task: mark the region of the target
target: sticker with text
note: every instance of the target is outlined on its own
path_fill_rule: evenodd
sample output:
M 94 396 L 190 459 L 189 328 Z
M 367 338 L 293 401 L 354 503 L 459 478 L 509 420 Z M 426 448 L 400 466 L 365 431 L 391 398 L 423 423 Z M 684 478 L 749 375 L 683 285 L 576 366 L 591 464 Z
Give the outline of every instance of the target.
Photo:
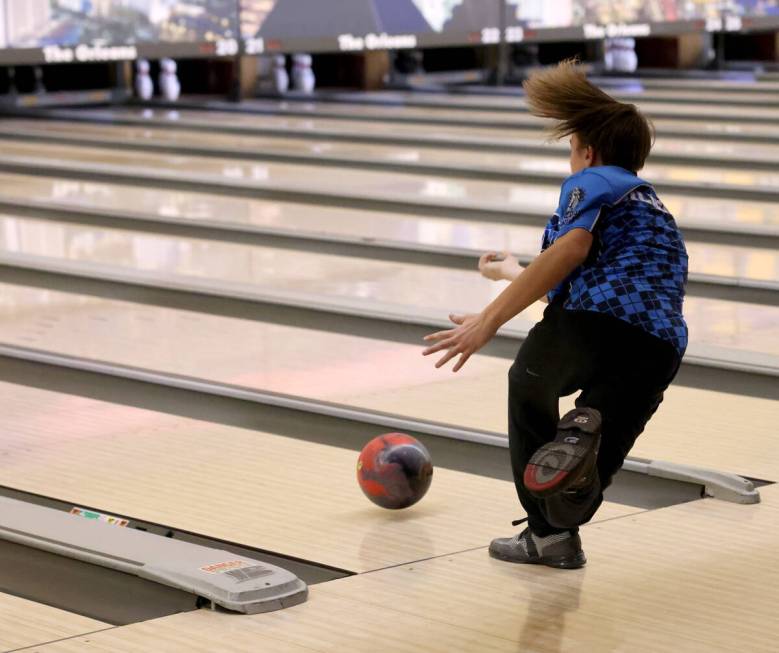
M 200 571 L 213 574 L 223 574 L 229 576 L 235 581 L 239 583 L 264 577 L 273 574 L 273 570 L 259 564 L 243 560 L 235 560 L 217 563 L 200 567 Z
M 125 527 L 129 524 L 129 520 L 118 517 L 97 512 L 77 507 L 73 507 L 70 511 L 70 514 L 90 520 L 103 522 L 113 526 Z

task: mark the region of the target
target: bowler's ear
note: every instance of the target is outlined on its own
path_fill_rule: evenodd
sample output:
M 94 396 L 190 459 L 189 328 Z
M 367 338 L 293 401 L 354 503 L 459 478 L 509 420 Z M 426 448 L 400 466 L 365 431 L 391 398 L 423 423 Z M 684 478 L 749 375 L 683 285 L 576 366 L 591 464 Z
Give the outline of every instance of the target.
M 589 167 L 590 166 L 594 165 L 596 160 L 596 153 L 592 145 L 588 145 L 586 149 L 585 159 Z

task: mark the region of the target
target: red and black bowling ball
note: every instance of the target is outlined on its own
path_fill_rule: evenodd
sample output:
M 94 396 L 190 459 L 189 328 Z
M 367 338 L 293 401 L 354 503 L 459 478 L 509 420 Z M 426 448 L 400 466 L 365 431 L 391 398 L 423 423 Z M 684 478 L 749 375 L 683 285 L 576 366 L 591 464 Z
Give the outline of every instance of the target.
M 408 507 L 416 503 L 425 495 L 432 481 L 433 467 L 429 452 L 419 441 L 408 435 L 400 433 L 388 433 L 377 437 L 366 444 L 359 456 L 357 466 L 357 480 L 364 494 L 375 504 L 388 509 L 400 509 Z

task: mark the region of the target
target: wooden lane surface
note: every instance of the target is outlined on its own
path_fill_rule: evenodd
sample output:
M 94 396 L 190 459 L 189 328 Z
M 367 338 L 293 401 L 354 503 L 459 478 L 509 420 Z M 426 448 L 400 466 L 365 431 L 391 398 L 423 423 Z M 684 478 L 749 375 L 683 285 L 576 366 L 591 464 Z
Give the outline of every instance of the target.
M 492 249 L 531 253 L 538 251 L 545 219 L 539 214 L 536 226 L 416 215 L 408 213 L 322 206 L 283 201 L 131 186 L 127 185 L 0 173 L 0 201 L 32 202 L 33 206 L 101 211 L 138 218 L 138 229 L 142 228 L 142 218 L 195 226 L 204 225 L 224 229 L 267 230 L 296 235 L 327 235 L 335 237 L 359 237 L 379 244 L 387 242 L 434 248 L 469 249 L 479 253 Z M 688 214 L 695 206 L 689 197 L 673 205 L 681 226 L 703 226 L 740 229 L 763 228 L 779 230 L 779 214 L 773 204 L 700 199 L 703 205 L 700 214 Z M 709 265 L 709 257 L 715 257 L 722 266 L 728 252 L 737 252 L 736 260 L 744 259 L 739 252 L 759 251 L 761 258 L 758 267 L 765 265 L 766 255 L 773 255 L 775 251 L 765 248 L 743 248 L 692 242 L 687 243 L 693 265 Z M 743 265 L 739 264 L 735 270 L 700 268 L 698 272 L 734 276 L 754 274 L 752 262 L 755 258 L 750 255 Z
M 309 192 L 356 195 L 376 200 L 420 202 L 434 206 L 506 209 L 532 206 L 555 210 L 559 189 L 494 182 L 463 180 L 433 176 L 358 170 L 348 170 L 349 185 L 344 189 L 344 170 L 335 168 L 177 155 L 165 155 L 142 152 L 126 152 L 97 148 L 64 146 L 36 143 L 9 142 L 4 143 L 4 152 L 7 162 L 34 162 L 66 164 L 72 166 L 99 166 L 101 171 L 120 175 L 136 172 L 151 174 L 163 181 L 188 180 L 225 183 L 256 189 L 285 189 L 291 192 Z M 556 201 L 549 202 L 551 192 Z
M 268 134 L 262 136 L 238 135 L 223 131 L 204 132 L 200 130 L 173 130 L 165 128 L 168 121 L 162 116 L 157 121 L 149 120 L 149 125 L 112 125 L 104 123 L 81 123 L 64 120 L 3 120 L 0 125 L 4 129 L 33 130 L 37 133 L 62 133 L 64 127 L 68 132 L 86 137 L 113 137 L 120 136 L 144 142 L 158 140 L 176 145 L 193 144 L 224 148 L 249 149 L 257 153 L 267 149 L 291 153 L 326 154 L 334 150 L 345 154 L 363 152 L 356 141 L 348 142 L 331 140 L 324 136 L 316 140 L 316 132 L 304 137 L 281 139 Z M 652 149 L 654 155 L 690 155 L 699 158 L 747 160 L 771 162 L 779 158 L 779 144 L 719 140 L 714 136 L 707 138 L 670 138 L 660 134 Z M 568 154 L 569 146 L 566 141 L 550 141 L 537 129 L 492 129 L 482 128 L 474 134 L 478 142 L 480 136 L 486 144 L 491 135 L 493 142 L 515 146 L 519 151 L 524 146 L 547 146 L 550 156 Z M 369 151 L 390 153 L 397 160 L 417 161 L 431 152 L 436 153 L 435 142 L 421 141 L 417 147 L 387 144 Z M 470 164 L 488 162 L 496 155 L 494 162 L 516 162 L 519 153 L 512 156 L 500 155 L 496 152 L 483 153 L 471 148 L 460 153 Z M 458 139 L 452 135 L 452 142 L 446 143 L 443 132 L 439 144 L 445 146 L 445 152 L 457 152 Z M 359 122 L 353 129 L 355 137 L 364 135 Z
M 251 297 L 259 292 L 298 293 L 300 303 L 345 303 L 356 310 L 371 311 L 384 307 L 387 312 L 424 319 L 444 320 L 449 313 L 478 313 L 504 289 L 506 282 L 492 282 L 471 271 L 326 254 L 302 253 L 296 255 L 286 249 L 250 246 L 212 241 L 137 233 L 123 230 L 89 228 L 24 219 L 0 217 L 0 255 L 22 256 L 41 264 L 66 265 L 98 277 L 117 274 L 146 283 L 177 287 L 187 285 L 216 294 Z M 779 322 L 779 307 L 700 297 L 687 297 L 683 310 L 690 329 L 691 354 L 704 347 L 729 360 L 779 366 L 779 340 L 775 338 Z M 526 331 L 542 317 L 545 305 L 536 302 L 508 325 Z
M 251 153 L 261 159 L 264 153 L 311 157 L 312 162 L 321 157 L 401 164 L 405 163 L 484 172 L 557 172 L 564 176 L 570 173 L 568 162 L 569 145 L 567 141 L 551 142 L 539 131 L 516 131 L 517 146 L 545 147 L 545 153 L 479 151 L 472 149 L 445 148 L 354 142 L 335 140 L 303 138 L 277 138 L 266 136 L 237 135 L 215 129 L 211 131 L 165 129 L 165 123 L 155 126 L 136 126 L 78 123 L 54 120 L 45 121 L 20 119 L 0 121 L 0 134 L 80 138 L 84 144 L 103 139 L 159 147 L 193 147 L 217 150 L 231 150 L 242 154 Z M 688 167 L 705 169 L 705 158 L 718 161 L 717 172 L 710 171 L 706 176 L 724 174 L 735 182 L 749 180 L 750 162 L 779 163 L 779 145 L 698 139 L 664 139 L 660 137 L 653 147 L 653 155 L 678 156 L 693 156 L 701 161 L 695 165 L 683 160 L 674 163 L 655 161 L 652 156 L 641 175 L 656 182 L 673 179 Z M 754 176 L 754 182 L 770 181 L 771 177 Z M 736 167 L 725 171 L 721 165 L 722 160 Z M 495 141 L 501 140 L 502 130 L 495 130 Z M 359 134 L 359 125 L 355 125 L 355 132 Z
M 657 89 L 647 88 L 638 90 L 642 82 L 635 81 L 627 84 L 599 84 L 605 91 L 614 97 L 623 101 L 645 103 L 645 108 L 649 109 L 657 101 L 669 107 L 669 100 L 679 104 L 694 105 L 703 103 L 719 106 L 738 105 L 747 109 L 755 103 L 767 103 L 779 105 L 779 96 L 770 86 L 760 90 L 758 83 L 744 83 L 725 86 L 732 93 L 727 95 L 704 88 L 694 90 L 687 87 L 676 89 Z M 521 87 L 515 86 L 515 93 L 506 93 L 510 87 L 504 87 L 500 94 L 478 93 L 441 93 L 418 91 L 401 91 L 337 92 L 330 96 L 328 101 L 332 100 L 350 102 L 364 100 L 369 107 L 372 103 L 401 104 L 420 107 L 424 106 L 437 109 L 441 108 L 465 106 L 469 108 L 491 111 L 497 109 L 514 109 L 527 106 Z M 738 93 L 743 90 L 747 93 Z
M 156 649 L 175 653 L 219 650 L 231 653 L 248 650 L 337 651 L 404 653 L 449 651 L 562 653 L 584 651 L 632 653 L 721 653 L 743 649 L 761 653 L 773 653 L 779 632 L 774 616 L 779 594 L 779 574 L 774 563 L 776 541 L 779 536 L 779 493 L 775 486 L 764 489 L 762 504 L 747 506 L 704 500 L 583 527 L 582 535 L 590 563 L 583 570 L 565 572 L 539 567 L 513 565 L 489 559 L 484 548 L 313 586 L 309 602 L 282 612 L 241 618 L 202 610 L 125 627 L 36 649 L 43 653 L 115 653 Z
M 361 115 L 358 120 L 314 115 L 299 117 L 284 115 L 265 114 L 261 115 L 231 111 L 207 111 L 156 109 L 113 108 L 70 111 L 59 110 L 51 114 L 54 118 L 71 119 L 80 116 L 103 122 L 121 121 L 151 125 L 160 122 L 174 123 L 196 129 L 218 125 L 233 125 L 248 131 L 259 129 L 266 131 L 287 133 L 291 131 L 313 135 L 324 134 L 336 134 L 340 136 L 361 133 L 375 139 L 392 141 L 400 138 L 417 138 L 427 142 L 438 142 L 448 145 L 464 142 L 496 143 L 495 127 L 470 124 L 466 127 L 454 124 L 406 122 L 399 128 L 397 123 Z M 779 126 L 765 123 L 747 123 L 738 120 L 726 121 L 703 121 L 690 118 L 654 118 L 653 122 L 660 137 L 673 138 L 721 138 L 725 140 L 737 140 L 742 137 L 754 140 L 768 136 L 775 140 L 779 135 Z M 544 123 L 526 114 L 517 114 L 511 118 L 517 125 L 500 127 L 501 136 L 497 140 L 509 144 L 523 138 L 523 132 L 534 129 L 536 137 L 544 127 Z
M 311 163 L 287 163 L 263 161 L 260 153 L 256 161 L 216 157 L 203 157 L 180 154 L 156 154 L 152 152 L 92 147 L 85 140 L 84 147 L 65 144 L 20 141 L 5 138 L 2 144 L 9 163 L 31 157 L 41 157 L 54 161 L 76 160 L 85 163 L 104 163 L 110 166 L 140 166 L 178 171 L 178 176 L 206 175 L 224 179 L 250 181 L 260 187 L 266 187 L 270 183 L 299 186 L 300 190 L 329 189 L 331 193 L 343 185 L 323 186 L 321 178 L 343 176 L 343 171 L 335 166 L 318 166 L 313 155 Z M 445 175 L 356 169 L 350 166 L 348 173 L 354 184 L 371 184 L 380 198 L 381 184 L 376 185 L 377 178 L 383 178 L 384 184 L 404 189 L 404 194 L 454 200 L 484 193 L 489 189 L 512 197 L 511 189 L 521 187 L 521 182 L 469 179 L 459 179 Z M 732 167 L 680 165 L 652 163 L 646 170 L 646 179 L 656 184 L 672 183 L 694 184 L 704 189 L 719 189 L 723 186 L 740 191 L 772 191 L 779 185 L 779 174 L 772 170 L 751 169 L 744 163 Z M 561 181 L 571 173 L 568 161 L 562 157 L 546 157 L 538 155 L 524 155 L 514 159 L 510 170 L 520 174 L 541 174 L 552 175 Z M 361 149 L 362 154 L 357 157 L 354 153 L 342 155 L 345 161 L 392 160 L 375 145 L 356 145 L 351 150 Z M 444 152 L 417 156 L 423 163 L 426 158 L 433 164 L 437 156 L 444 167 L 452 167 L 446 163 L 458 154 Z M 555 185 L 557 180 L 541 179 L 524 185 Z M 350 147 L 334 145 L 332 153 L 339 159 L 338 151 L 347 151 Z M 493 169 L 504 170 L 504 165 L 488 163 Z M 673 192 L 664 192 L 661 196 L 674 198 Z M 516 204 L 521 198 L 515 197 L 511 204 Z M 462 160 L 456 164 L 463 168 Z M 485 159 L 492 162 L 491 155 Z
M 779 417 L 779 400 L 744 397 L 716 391 L 695 389 L 672 385 L 666 392 L 663 402 L 630 452 L 631 457 L 659 460 L 733 473 L 755 478 L 779 481 L 779 442 L 775 434 L 775 425 Z M 357 393 L 344 399 L 349 404 L 384 412 L 407 414 L 432 421 L 443 418 L 446 422 L 468 428 L 506 433 L 506 399 L 508 388 L 507 378 L 497 370 L 467 378 L 448 378 L 411 384 L 406 388 L 397 388 L 374 392 Z M 561 399 L 560 406 L 561 414 L 573 407 L 575 395 Z
M 0 383 L 3 427 L 1 484 L 73 503 L 343 569 L 362 572 L 483 546 L 495 533 L 523 514 L 512 483 L 436 467 L 431 489 L 420 503 L 404 511 L 387 511 L 373 505 L 362 494 L 356 481 L 357 452 L 252 430 L 217 425 L 69 395 Z M 609 503 L 599 512 L 598 520 L 638 513 L 639 508 Z M 377 433 L 366 432 L 366 442 Z
M 715 91 L 726 92 L 733 92 L 738 95 L 742 93 L 769 93 L 779 90 L 779 83 L 748 77 L 731 77 L 726 79 L 716 78 L 680 78 L 676 77 L 660 78 L 635 78 L 625 77 L 619 78 L 595 76 L 589 78 L 603 88 L 615 88 L 634 89 L 638 92 L 647 92 L 652 94 L 656 91 L 664 91 L 703 92 L 710 93 Z
M 9 651 L 44 644 L 79 635 L 85 635 L 113 627 L 108 624 L 41 604 L 6 594 L 0 593 L 0 650 Z
M 198 263 L 196 259 L 201 252 L 219 268 L 225 268 L 221 260 L 266 261 L 271 267 L 264 271 L 274 276 L 279 271 L 272 267 L 272 260 L 278 258 L 282 268 L 289 268 L 291 253 L 273 248 L 226 243 L 186 237 L 175 238 L 143 234 L 145 225 L 142 219 L 125 223 L 121 229 L 78 225 L 68 222 L 21 217 L 10 211 L 0 213 L 0 248 L 9 253 L 98 262 L 113 261 L 132 266 L 139 257 L 141 242 L 158 251 L 173 251 L 185 244 L 193 259 L 190 264 L 201 269 L 209 262 Z M 325 225 L 320 222 L 326 218 L 306 207 L 298 216 L 303 219 L 296 223 L 294 209 L 287 221 L 280 215 L 268 221 L 268 228 L 278 225 L 279 233 L 305 238 L 329 237 L 346 239 L 355 245 L 390 242 L 411 248 L 436 247 L 441 251 L 456 251 L 474 257 L 470 276 L 475 278 L 478 258 L 483 252 L 508 250 L 530 259 L 539 253 L 541 229 L 535 227 L 470 224 L 436 224 L 436 220 L 394 220 L 392 216 L 371 221 L 364 215 L 335 212 Z M 779 284 L 779 252 L 767 248 L 692 242 L 686 244 L 691 276 L 704 275 L 725 281 L 738 280 Z M 257 283 L 263 279 L 248 278 L 257 267 L 249 265 L 242 276 L 237 269 L 229 280 Z M 297 262 L 318 260 L 336 262 L 336 258 L 325 258 L 307 252 L 296 257 Z M 226 231 L 241 223 L 229 221 L 229 214 L 221 214 Z M 191 226 L 205 225 L 211 220 L 188 219 Z M 120 197 L 127 203 L 133 203 L 133 193 L 129 190 Z M 162 261 L 154 263 L 153 253 L 151 266 L 160 269 Z M 376 260 L 364 258 L 368 267 Z M 116 211 L 128 204 L 116 204 Z M 370 252 L 362 250 L 363 257 Z
M 463 427 L 505 433 L 507 372 L 511 361 L 476 354 L 455 377 L 449 370 L 434 370 L 433 361 L 420 356 L 422 347 L 232 318 L 113 301 L 20 286 L 0 285 L 0 318 L 3 326 L 2 343 L 255 389 L 311 398 Z M 775 434 L 779 402 L 673 386 L 666 394 L 666 401 L 635 448 L 634 455 L 721 470 L 771 480 L 778 480 L 779 440 Z
M 517 111 L 515 115 L 504 111 L 484 109 L 483 110 L 402 106 L 387 106 L 332 102 L 292 102 L 257 99 L 244 102 L 244 107 L 280 115 L 293 112 L 317 117 L 340 116 L 413 121 L 417 120 L 430 121 L 450 120 L 467 121 L 474 123 L 492 123 L 509 120 L 516 115 L 520 121 L 529 117 L 529 113 Z M 737 121 L 750 118 L 762 120 L 773 126 L 779 121 L 776 108 L 772 107 L 736 106 L 724 106 L 719 103 L 673 103 L 653 102 L 638 106 L 648 115 L 666 119 L 688 119 Z M 525 104 L 521 99 L 516 99 L 518 108 Z
M 108 151 L 100 148 L 74 147 L 7 142 L 4 151 L 9 161 L 53 163 L 78 167 L 99 165 L 102 171 L 122 175 L 132 173 L 148 174 L 151 170 L 163 181 L 201 181 L 205 183 L 227 183 L 247 188 L 332 194 L 341 191 L 345 196 L 396 202 L 409 202 L 443 208 L 470 208 L 477 214 L 482 210 L 514 211 L 518 214 L 531 212 L 546 216 L 555 210 L 559 200 L 559 185 L 546 183 L 513 183 L 459 179 L 413 174 L 358 170 L 348 170 L 350 184 L 343 186 L 344 170 L 335 168 L 212 158 L 164 155 L 148 153 Z M 775 231 L 779 224 L 779 209 L 774 202 L 695 197 L 662 192 L 662 201 L 678 219 L 681 227 L 701 225 L 710 227 L 718 225 L 763 226 Z M 173 194 L 164 206 L 171 207 L 177 204 Z M 100 187 L 92 182 L 85 182 L 95 188 Z M 62 192 L 63 196 L 68 192 L 65 185 Z

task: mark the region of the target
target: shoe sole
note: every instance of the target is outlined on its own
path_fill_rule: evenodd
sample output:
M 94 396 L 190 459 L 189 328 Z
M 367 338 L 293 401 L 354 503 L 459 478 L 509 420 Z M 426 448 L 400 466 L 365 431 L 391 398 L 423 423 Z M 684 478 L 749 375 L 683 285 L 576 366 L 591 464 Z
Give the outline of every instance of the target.
M 555 441 L 545 444 L 534 453 L 524 470 L 523 483 L 528 492 L 538 498 L 545 498 L 563 492 L 584 478 L 590 471 L 595 462 L 600 440 L 600 416 L 593 420 L 589 415 L 591 422 L 580 425 L 576 419 L 579 415 L 573 410 L 563 419 Z
M 586 565 L 586 558 L 583 551 L 580 551 L 572 558 L 565 556 L 519 560 L 508 556 L 504 556 L 490 550 L 489 554 L 491 558 L 515 564 L 529 564 L 542 565 L 559 569 L 579 569 Z
M 532 456 L 524 471 L 523 480 L 526 489 L 533 495 L 539 498 L 546 498 L 552 495 L 565 491 L 584 477 L 591 466 L 585 464 L 591 456 L 591 447 L 579 446 L 554 442 L 544 445 Z

